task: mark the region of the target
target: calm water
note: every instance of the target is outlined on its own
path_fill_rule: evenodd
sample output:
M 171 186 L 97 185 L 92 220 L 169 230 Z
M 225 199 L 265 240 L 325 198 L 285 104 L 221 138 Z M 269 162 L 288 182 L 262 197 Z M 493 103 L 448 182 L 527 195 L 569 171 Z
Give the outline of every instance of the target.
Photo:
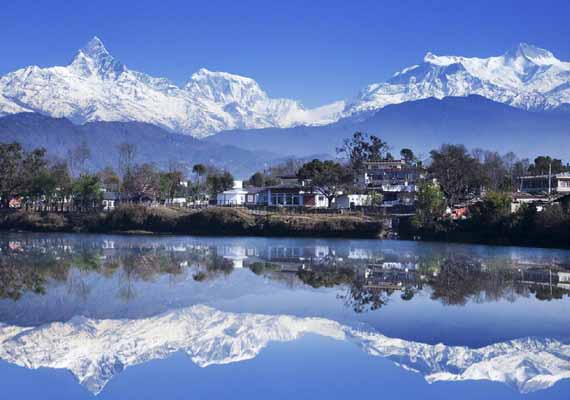
M 1 234 L 0 239 L 0 399 L 123 399 L 316 398 L 489 399 L 570 399 L 570 251 L 364 240 L 163 237 L 88 235 Z

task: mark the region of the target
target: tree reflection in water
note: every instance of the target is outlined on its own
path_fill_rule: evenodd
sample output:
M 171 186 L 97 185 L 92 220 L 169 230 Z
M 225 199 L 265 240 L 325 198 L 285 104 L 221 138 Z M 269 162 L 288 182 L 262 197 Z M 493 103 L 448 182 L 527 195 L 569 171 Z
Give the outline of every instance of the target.
M 412 301 L 417 293 L 424 291 L 433 299 L 447 305 L 463 305 L 469 302 L 485 302 L 503 299 L 514 301 L 520 297 L 534 297 L 539 300 L 557 300 L 569 295 L 570 288 L 560 277 L 569 275 L 562 266 L 543 267 L 519 266 L 499 260 L 485 260 L 472 256 L 441 254 L 416 256 L 380 253 L 370 255 L 350 249 L 354 254 L 365 254 L 357 257 L 342 253 L 343 249 L 333 249 L 325 246 L 256 248 L 250 249 L 194 243 L 176 246 L 158 241 L 144 244 L 129 242 L 116 248 L 114 242 L 88 241 L 75 241 L 68 239 L 28 239 L 24 237 L 18 240 L 0 239 L 0 298 L 18 300 L 26 292 L 41 294 L 47 290 L 49 281 L 65 282 L 68 292 L 85 299 L 90 293 L 85 277 L 91 274 L 98 274 L 106 278 L 116 277 L 119 283 L 118 295 L 127 302 L 138 296 L 136 282 L 151 282 L 160 277 L 168 277 L 173 284 L 188 277 L 198 282 L 220 279 L 230 276 L 236 268 L 246 268 L 259 277 L 285 282 L 289 285 L 306 285 L 316 289 L 337 288 L 337 298 L 357 313 L 378 310 L 395 300 Z

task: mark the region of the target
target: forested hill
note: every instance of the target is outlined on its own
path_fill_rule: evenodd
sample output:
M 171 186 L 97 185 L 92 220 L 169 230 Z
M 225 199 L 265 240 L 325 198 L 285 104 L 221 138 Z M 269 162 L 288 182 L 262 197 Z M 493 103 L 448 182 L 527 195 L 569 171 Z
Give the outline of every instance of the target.
M 83 143 L 90 149 L 91 157 L 87 162 L 89 169 L 98 170 L 108 166 L 116 167 L 118 162 L 118 146 L 123 143 L 131 143 L 136 145 L 136 162 L 156 163 L 159 168 L 167 169 L 173 161 L 191 168 L 196 163 L 212 164 L 229 170 L 237 177 L 247 177 L 257 170 L 261 170 L 278 156 L 264 152 L 254 152 L 228 145 L 221 145 L 200 140 L 184 135 L 171 133 L 154 125 L 136 122 L 94 122 L 81 125 L 76 125 L 63 118 L 54 118 L 32 113 L 21 113 L 0 118 L 0 142 L 5 143 L 17 141 L 27 149 L 42 147 L 46 148 L 51 156 L 67 159 L 68 151 Z

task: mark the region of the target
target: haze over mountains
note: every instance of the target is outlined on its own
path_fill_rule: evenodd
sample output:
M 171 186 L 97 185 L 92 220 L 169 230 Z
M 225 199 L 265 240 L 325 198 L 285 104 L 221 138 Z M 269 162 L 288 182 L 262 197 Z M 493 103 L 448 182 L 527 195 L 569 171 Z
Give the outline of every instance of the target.
M 101 41 L 95 37 L 79 50 L 69 65 L 46 68 L 31 66 L 7 74 L 0 78 L 0 116 L 28 113 L 2 120 L 0 127 L 0 140 L 42 145 L 59 156 L 80 139 L 95 147 L 93 165 L 111 164 L 110 154 L 116 152 L 117 130 L 127 133 L 121 139 L 138 143 L 150 162 L 164 163 L 169 159 L 191 163 L 207 161 L 243 174 L 281 157 L 293 155 L 304 157 L 326 153 L 333 155 L 343 139 L 357 130 L 378 134 L 398 151 L 401 147 L 409 147 L 423 154 L 443 143 L 463 143 L 467 146 L 514 152 L 530 157 L 542 152 L 565 158 L 564 143 L 570 132 L 570 63 L 559 60 L 549 51 L 523 43 L 498 56 L 486 58 L 426 55 L 421 63 L 396 72 L 387 82 L 371 84 L 350 100 L 340 101 L 314 109 L 306 109 L 296 100 L 270 98 L 253 79 L 227 73 L 201 69 L 192 75 L 185 85 L 179 86 L 164 78 L 157 78 L 129 69 L 109 53 Z M 65 118 L 77 125 L 87 124 L 77 129 L 61 120 L 49 121 L 46 117 Z M 208 137 L 207 143 L 181 138 L 182 134 L 199 138 Z M 31 113 L 42 114 L 44 119 L 30 117 Z M 59 124 L 59 134 L 51 128 Z M 109 122 L 93 125 L 89 122 Z M 153 128 L 139 123 L 153 124 Z
M 285 150 L 290 154 L 302 156 L 318 153 L 335 154 L 337 147 L 341 146 L 344 139 L 356 131 L 377 134 L 391 146 L 395 155 L 403 148 L 411 148 L 417 153 L 427 153 L 445 143 L 461 143 L 470 148 L 480 148 L 504 152 L 515 151 L 519 156 L 532 158 L 541 153 L 550 154 L 564 159 L 568 157 L 567 149 L 560 143 L 565 143 L 570 137 L 570 113 L 549 111 L 533 112 L 520 109 L 492 101 L 480 96 L 473 95 L 466 97 L 446 97 L 440 100 L 431 98 L 391 105 L 371 113 L 343 119 L 335 123 L 324 126 L 311 127 L 303 126 L 281 129 L 272 128 L 221 132 L 206 139 L 221 144 L 238 146 L 256 151 L 280 152 Z

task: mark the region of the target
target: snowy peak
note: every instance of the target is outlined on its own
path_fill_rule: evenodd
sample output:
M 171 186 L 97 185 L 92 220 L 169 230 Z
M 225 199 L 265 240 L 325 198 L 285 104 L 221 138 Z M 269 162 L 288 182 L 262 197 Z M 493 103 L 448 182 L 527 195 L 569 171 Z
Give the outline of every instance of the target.
M 318 125 L 328 124 L 359 113 L 375 111 L 388 105 L 434 97 L 479 95 L 491 100 L 527 110 L 550 110 L 570 103 L 570 63 L 558 60 L 550 51 L 525 43 L 519 44 L 502 55 L 485 58 L 454 56 L 441 56 L 428 52 L 421 62 L 394 74 L 388 81 L 370 84 L 349 103 L 341 101 L 311 109 L 292 99 L 271 97 L 251 78 L 224 72 L 216 72 L 203 68 L 193 74 L 185 85 L 180 87 L 166 79 L 154 77 L 130 69 L 113 57 L 98 37 L 93 37 L 77 54 L 70 65 L 47 68 L 30 67 L 11 72 L 0 78 L 0 116 L 20 112 L 36 112 L 58 118 L 65 117 L 78 124 L 94 121 L 135 121 L 153 124 L 174 132 L 203 137 L 225 130 Z
M 94 37 L 78 52 L 69 66 L 45 68 L 28 67 L 0 77 L 0 116 L 17 112 L 37 112 L 54 117 L 65 117 L 78 124 L 94 121 L 134 121 L 150 123 L 172 131 L 198 137 L 204 137 L 223 130 L 280 127 L 289 127 L 303 124 L 310 125 L 327 123 L 336 121 L 345 105 L 338 103 L 314 109 L 305 109 L 299 102 L 289 99 L 270 98 L 253 79 L 227 73 L 210 71 L 204 68 L 193 74 L 187 84 L 181 88 L 166 79 L 153 77 L 140 72 L 130 70 L 112 56 L 98 37 Z
M 96 35 L 82 48 L 80 49 L 70 65 L 70 67 L 74 69 L 84 76 L 97 75 L 104 78 L 116 77 L 126 70 L 126 67 L 114 58 L 108 51 L 101 40 Z
M 536 65 L 554 65 L 561 62 L 550 51 L 525 43 L 521 43 L 508 51 L 503 56 L 506 62 L 514 63 L 518 60 L 523 59 Z
M 376 110 L 388 105 L 434 97 L 440 99 L 449 96 L 459 96 L 480 95 L 491 100 L 527 110 L 550 110 L 570 101 L 570 63 L 561 61 L 549 51 L 526 43 L 521 43 L 502 55 L 485 58 L 454 56 L 440 56 L 429 52 L 425 55 L 421 64 L 406 68 L 395 74 L 388 81 L 370 85 L 357 96 L 347 107 L 344 113 L 349 115 L 365 111 Z
M 223 72 L 215 72 L 202 68 L 193 74 L 184 88 L 192 97 L 201 98 L 224 104 L 228 104 L 234 102 L 239 102 L 250 103 L 267 99 L 267 95 L 260 87 L 256 81 L 250 78 Z
M 112 57 L 106 48 L 101 40 L 95 35 L 80 51 L 87 56 L 95 59 L 108 57 Z

